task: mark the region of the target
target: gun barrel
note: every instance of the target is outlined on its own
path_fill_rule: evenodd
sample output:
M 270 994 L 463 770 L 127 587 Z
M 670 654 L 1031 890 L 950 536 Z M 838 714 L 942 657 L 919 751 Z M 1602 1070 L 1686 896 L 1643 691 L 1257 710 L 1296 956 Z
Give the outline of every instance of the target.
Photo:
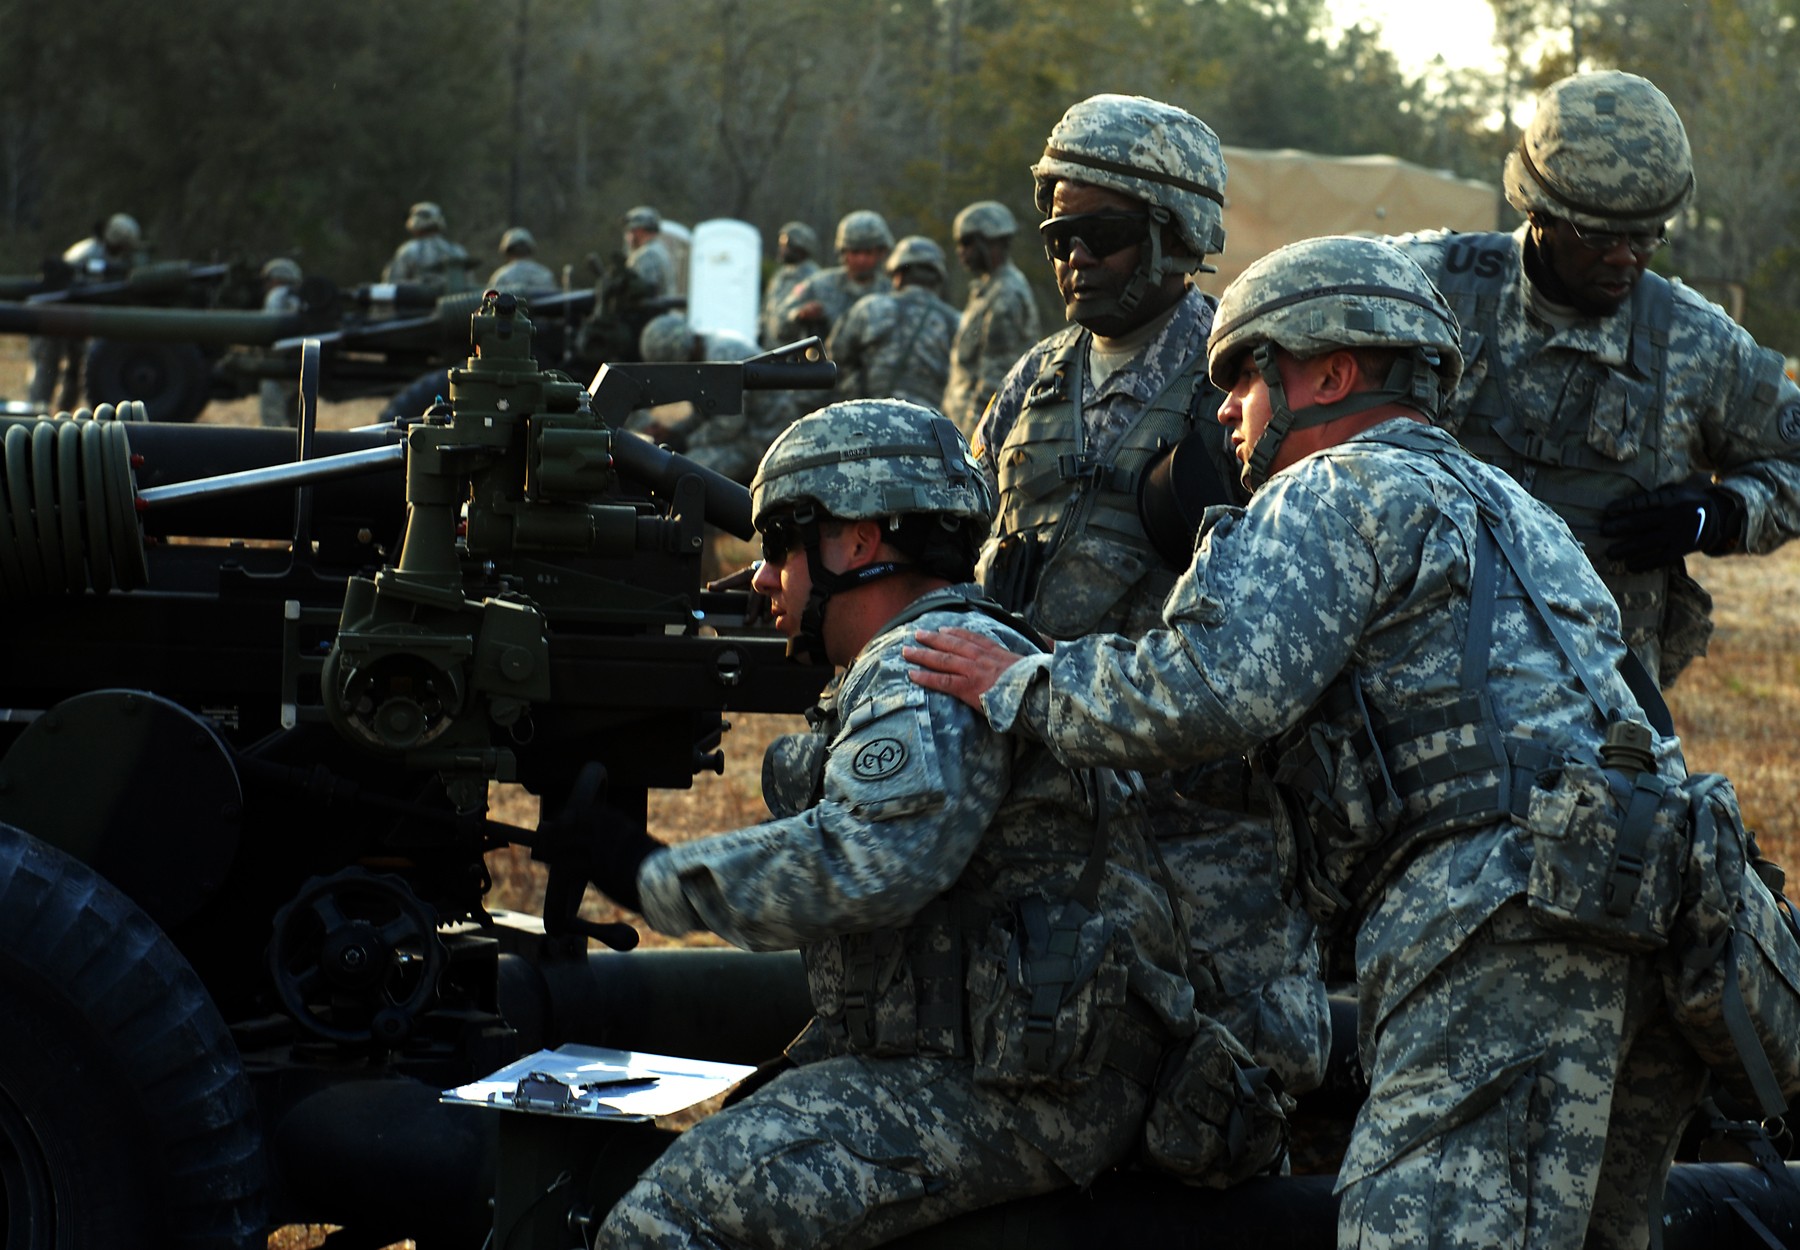
M 361 475 L 405 463 L 406 446 L 397 444 L 302 461 L 270 466 L 139 490 L 136 497 L 142 507 L 152 508 L 281 487 L 291 487 Z
M 612 455 L 619 468 L 629 476 L 649 486 L 668 489 L 681 477 L 691 473 L 699 476 L 705 484 L 706 517 L 709 522 L 742 539 L 749 540 L 754 536 L 748 490 L 741 484 L 678 454 L 657 446 L 635 433 L 622 432 L 613 439 Z
M 101 305 L 0 303 L 0 333 L 80 338 L 126 338 L 134 340 L 218 345 L 266 346 L 304 332 L 304 321 L 298 314 L 274 314 L 257 311 L 235 311 L 125 307 Z

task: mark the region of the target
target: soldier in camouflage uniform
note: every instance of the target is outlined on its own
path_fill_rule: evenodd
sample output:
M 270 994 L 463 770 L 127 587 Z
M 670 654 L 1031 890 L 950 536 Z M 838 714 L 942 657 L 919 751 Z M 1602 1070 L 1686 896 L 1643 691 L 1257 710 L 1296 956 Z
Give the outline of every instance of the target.
M 1223 246 L 1221 207 L 1226 170 L 1217 137 L 1199 118 L 1154 100 L 1103 94 L 1073 106 L 1057 124 L 1033 173 L 1037 205 L 1050 219 L 1041 227 L 1072 324 L 1030 350 L 1008 376 L 980 426 L 975 449 L 1000 490 L 999 516 L 978 568 L 985 590 L 1059 641 L 1105 630 L 1136 636 L 1159 624 L 1162 604 L 1192 550 L 1191 532 L 1166 559 L 1145 527 L 1141 500 L 1166 448 L 1180 443 L 1198 472 L 1184 487 L 1192 508 L 1237 500 L 1235 474 L 1213 413 L 1220 398 L 1205 377 L 1204 347 L 1214 303 L 1185 279 Z M 1250 811 L 1240 762 L 1188 776 L 1152 775 L 1153 824 L 1173 872 L 1190 894 L 1196 922 L 1192 937 L 1203 1010 L 1222 1021 L 1297 1094 L 1321 1082 L 1329 1049 L 1329 1020 L 1311 921 L 1278 895 L 1265 816 Z
M 636 276 L 655 289 L 659 297 L 668 298 L 678 295 L 675 263 L 661 237 L 662 220 L 657 210 L 648 206 L 639 206 L 628 210 L 623 219 L 627 252 L 625 265 Z
M 958 323 L 958 311 L 939 296 L 948 279 L 944 252 L 935 242 L 921 235 L 900 239 L 885 264 L 894 290 L 865 296 L 854 304 L 830 335 L 828 353 L 838 366 L 837 398 L 844 399 L 893 397 L 937 409 L 942 405 L 952 343 Z
M 953 231 L 958 258 L 973 277 L 952 350 L 949 377 L 945 390 L 944 412 L 972 439 L 979 420 L 1013 365 L 1040 337 L 1038 309 L 1031 288 L 1008 254 L 1017 226 L 1012 212 L 997 201 L 981 201 L 965 207 L 954 220 Z
M 995 726 L 1022 730 L 1072 765 L 1152 759 L 1174 767 L 1260 744 L 1278 802 L 1284 865 L 1320 920 L 1354 943 L 1362 1056 L 1372 1084 L 1340 1172 L 1340 1246 L 1372 1248 L 1454 1245 L 1643 1250 L 1674 1148 L 1706 1078 L 1668 1016 L 1655 954 L 1614 934 L 1576 938 L 1552 927 L 1535 863 L 1592 855 L 1602 870 L 1620 831 L 1614 734 L 1642 736 L 1642 768 L 1682 775 L 1674 739 L 1654 736 L 1620 670 L 1627 654 L 1614 601 L 1561 522 L 1504 473 L 1473 458 L 1428 420 L 1461 375 L 1458 323 L 1420 269 L 1387 243 L 1339 236 L 1293 244 L 1255 262 L 1223 295 L 1208 351 L 1212 380 L 1230 391 L 1220 411 L 1254 494 L 1247 509 L 1209 511 L 1195 558 L 1165 606 L 1165 627 L 1137 640 L 1097 636 L 1059 647 L 1053 657 L 1002 656 L 969 634 L 921 636 L 951 652 L 907 648 L 924 686 L 976 701 Z M 1680 882 L 1659 869 L 1634 880 L 1623 897 L 1670 909 Z
M 780 302 L 777 314 L 778 334 L 784 343 L 814 334 L 825 340 L 857 300 L 879 289 L 882 265 L 894 244 L 894 237 L 881 215 L 870 210 L 857 210 L 845 215 L 838 224 L 835 243 L 840 265 L 821 270 L 792 288 Z
M 799 393 L 783 390 L 751 390 L 744 392 L 742 413 L 709 412 L 689 404 L 690 415 L 670 423 L 652 423 L 643 429 L 647 436 L 738 482 L 749 483 L 762 456 L 776 437 L 801 415 Z M 742 336 L 726 330 L 694 331 L 683 313 L 661 314 L 647 323 L 640 336 L 639 351 L 643 361 L 659 363 L 747 360 L 759 349 Z
M 1686 554 L 1767 553 L 1800 533 L 1800 390 L 1784 373 L 1781 355 L 1761 347 L 1718 306 L 1645 268 L 1695 184 L 1689 145 L 1681 120 L 1663 93 L 1642 77 L 1607 70 L 1570 76 L 1549 87 L 1503 174 L 1507 198 L 1529 218 L 1513 235 L 1433 232 L 1393 240 L 1419 262 L 1449 298 L 1468 335 L 1469 367 L 1444 423 L 1478 456 L 1504 468 L 1568 522 L 1622 606 L 1627 642 L 1665 686 L 1708 644 L 1711 598 L 1685 571 Z
M 266 262 L 261 271 L 265 294 L 262 312 L 279 315 L 289 315 L 302 311 L 303 306 L 299 290 L 303 277 L 299 264 L 289 258 L 277 258 Z M 264 427 L 292 427 L 298 426 L 299 406 L 298 391 L 293 381 L 265 378 L 259 384 L 259 420 Z
M 778 308 L 786 295 L 820 270 L 815 258 L 819 250 L 817 235 L 811 226 L 799 221 L 790 221 L 780 228 L 777 241 L 777 264 L 766 283 L 758 316 L 758 336 L 762 347 L 773 348 L 783 344 Z
M 610 1213 L 596 1244 L 608 1247 L 867 1247 L 978 1207 L 1089 1181 L 1133 1152 L 1157 1054 L 1201 1026 L 1181 964 L 1180 934 L 1140 832 L 1122 813 L 1122 778 L 1105 770 L 1065 771 L 1040 750 L 1000 738 L 958 701 L 910 684 L 898 651 L 915 627 L 957 624 L 1017 647 L 1025 638 L 968 580 L 993 497 L 952 424 L 928 409 L 888 400 L 831 404 L 796 423 L 768 451 L 751 490 L 766 557 L 755 578 L 797 655 L 840 668 L 805 733 L 775 742 L 764 765 L 772 821 L 665 849 L 641 831 L 611 838 L 595 884 L 668 935 L 707 929 L 749 950 L 801 949 L 816 1015 L 792 1052 L 798 1066 L 685 1132 Z
M 534 294 L 554 293 L 560 289 L 560 283 L 553 271 L 534 258 L 535 238 L 525 227 L 512 227 L 503 233 L 498 250 L 507 260 L 489 275 L 485 289 L 522 296 L 528 299 Z
M 444 294 L 470 289 L 472 261 L 465 249 L 445 236 L 446 221 L 441 208 L 433 202 L 419 202 L 411 206 L 405 226 L 412 237 L 398 247 L 383 272 L 383 281 L 423 286 Z
M 27 343 L 31 369 L 27 393 L 29 401 L 38 408 L 50 412 L 53 399 L 62 411 L 72 411 L 81 406 L 85 362 L 89 344 L 86 339 L 34 335 Z M 137 220 L 128 214 L 115 213 L 88 237 L 68 247 L 61 258 L 71 271 L 72 283 L 122 278 L 141 257 L 142 234 Z

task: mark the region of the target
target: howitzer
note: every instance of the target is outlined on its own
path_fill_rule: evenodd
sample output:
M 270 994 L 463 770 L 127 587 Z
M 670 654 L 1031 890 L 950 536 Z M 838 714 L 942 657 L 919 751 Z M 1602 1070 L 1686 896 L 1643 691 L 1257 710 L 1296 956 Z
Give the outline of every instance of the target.
M 437 1095 L 541 1047 L 574 1041 L 748 1062 L 773 1057 L 809 1014 L 796 958 L 701 949 L 588 953 L 586 937 L 625 938 L 578 915 L 593 832 L 606 819 L 643 820 L 647 794 L 717 766 L 722 712 L 799 710 L 818 694 L 819 674 L 782 663 L 783 641 L 744 628 L 748 597 L 699 584 L 705 523 L 749 534 L 746 492 L 618 428 L 630 407 L 685 398 L 726 411 L 749 385 L 830 381 L 830 367 L 781 358 L 732 364 L 606 366 L 587 387 L 532 360 L 530 323 L 515 300 L 498 296 L 472 315 L 475 352 L 450 374 L 448 402 L 405 426 L 315 431 L 319 352 L 303 350 L 300 432 L 70 420 L 0 422 L 0 1022 L 0 1202 L 9 1246 L 260 1246 L 266 1221 L 348 1224 L 369 1247 L 411 1236 L 430 1246 L 564 1247 L 669 1139 L 660 1131 L 441 1106 Z M 1149 1211 L 1152 1244 L 1182 1244 L 1331 1245 L 1329 1178 L 1276 1179 L 1223 1195 L 1128 1176 L 1107 1179 L 1077 1215 L 1053 1198 L 971 1217 L 912 1244 L 994 1244 L 995 1231 L 1023 1230 L 1049 1246 L 1087 1244 Z M 543 918 L 510 921 L 485 907 L 487 850 L 524 844 L 551 869 Z M 504 825 L 488 810 L 488 782 L 511 776 L 542 799 L 535 830 Z M 1349 1115 L 1357 1089 L 1343 1076 L 1355 1029 L 1342 1019 L 1331 1114 Z
M 302 312 L 281 315 L 246 309 L 129 307 L 114 303 L 0 303 L 0 332 L 93 340 L 85 375 L 89 404 L 143 402 L 153 421 L 191 421 L 212 401 L 252 394 L 264 379 L 290 381 L 298 372 L 302 341 L 316 338 L 323 345 L 318 386 L 321 399 L 336 401 L 392 394 L 421 375 L 455 364 L 466 349 L 469 318 L 482 301 L 480 291 L 439 296 L 420 287 L 378 283 L 340 291 L 327 280 L 309 278 L 301 285 Z M 531 301 L 538 314 L 538 351 L 564 368 L 581 369 L 584 363 L 564 341 L 564 310 L 577 317 L 592 308 L 594 293 L 587 289 L 536 296 Z
M 700 952 L 681 960 L 588 953 L 579 907 L 591 814 L 603 808 L 641 822 L 649 788 L 689 786 L 696 770 L 718 768 L 722 712 L 803 709 L 818 680 L 783 661 L 784 640 L 742 629 L 749 596 L 703 589 L 700 559 L 708 520 L 748 535 L 746 492 L 616 428 L 631 404 L 689 397 L 728 410 L 748 385 L 831 382 L 830 365 L 770 361 L 690 366 L 611 365 L 590 386 L 536 366 L 522 305 L 503 295 L 473 315 L 475 351 L 452 375 L 449 403 L 407 426 L 320 433 L 69 420 L 8 422 L 0 441 L 0 580 L 8 658 L 0 662 L 0 820 L 25 832 L 0 837 L 0 995 L 13 1039 L 0 1042 L 0 1153 L 11 1244 L 249 1244 L 265 1218 L 389 1220 L 392 1233 L 478 1246 L 489 1218 L 496 1129 L 485 1115 L 437 1108 L 436 1094 L 545 1043 L 575 1038 L 759 1057 L 776 1052 L 805 1014 L 791 960 Z M 519 934 L 484 909 L 485 851 L 525 844 L 550 867 L 549 913 Z M 538 830 L 505 827 L 488 814 L 487 782 L 511 776 L 540 796 L 545 817 Z M 727 985 L 754 990 L 748 1013 L 695 1007 Z M 83 1055 L 82 1079 L 57 1081 L 57 1055 Z M 316 401 L 319 353 L 307 351 L 305 393 Z M 299 454 L 303 486 L 279 475 Z M 127 1001 L 143 1029 L 110 1015 Z

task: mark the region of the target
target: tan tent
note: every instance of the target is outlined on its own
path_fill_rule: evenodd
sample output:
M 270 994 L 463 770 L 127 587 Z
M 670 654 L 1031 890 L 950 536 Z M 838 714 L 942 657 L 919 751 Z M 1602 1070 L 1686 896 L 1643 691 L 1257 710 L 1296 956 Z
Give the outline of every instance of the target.
M 1293 149 L 1265 150 L 1226 147 L 1225 253 L 1210 260 L 1220 272 L 1198 277 L 1202 288 L 1215 294 L 1258 257 L 1284 244 L 1317 235 L 1340 233 L 1394 234 L 1439 227 L 1466 230 L 1497 229 L 1503 203 L 1497 186 L 1429 169 L 1389 156 L 1325 156 Z

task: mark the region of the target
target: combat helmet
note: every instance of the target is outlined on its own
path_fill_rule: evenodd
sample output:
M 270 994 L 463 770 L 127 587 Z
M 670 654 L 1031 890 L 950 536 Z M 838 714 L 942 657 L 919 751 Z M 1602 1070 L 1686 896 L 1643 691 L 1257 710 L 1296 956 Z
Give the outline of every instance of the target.
M 923 267 L 933 271 L 940 286 L 948 281 L 947 261 L 943 250 L 936 242 L 925 236 L 915 235 L 901 238 L 887 257 L 886 266 L 887 273 L 892 274 L 909 267 Z
M 418 202 L 411 206 L 406 222 L 407 231 L 415 232 L 445 228 L 445 218 L 440 206 L 433 202 Z
M 1151 255 L 1141 267 L 1152 284 L 1170 273 L 1213 272 L 1202 257 L 1223 252 L 1225 237 L 1222 221 L 1226 169 L 1218 137 L 1204 122 L 1182 109 L 1144 97 L 1101 93 L 1070 107 L 1050 132 L 1042 158 L 1031 167 L 1036 208 L 1049 216 L 1056 182 L 1064 178 L 1113 190 L 1146 201 L 1153 222 L 1172 226 L 1192 257 L 1166 258 L 1160 231 L 1149 231 Z
M 502 255 L 508 255 L 516 248 L 523 248 L 527 253 L 535 250 L 535 238 L 526 227 L 511 227 L 504 232 L 500 239 L 499 250 Z
M 1619 232 L 1658 230 L 1687 200 L 1695 188 L 1690 144 L 1682 122 L 1668 98 L 1649 80 L 1620 70 L 1574 74 L 1553 84 L 1540 95 L 1535 116 L 1504 166 L 1503 180 L 1507 201 L 1516 209 L 1555 216 L 1592 229 Z
M 103 241 L 109 248 L 120 250 L 138 247 L 141 241 L 141 230 L 135 218 L 123 212 L 113 214 L 104 225 L 102 236 Z
M 641 229 L 660 232 L 662 221 L 659 212 L 654 208 L 644 204 L 630 209 L 624 214 L 623 221 L 624 228 L 628 230 Z
M 992 489 L 955 424 L 930 408 L 898 399 L 844 401 L 829 405 L 793 423 L 769 446 L 751 483 L 752 516 L 768 547 L 776 536 L 808 553 L 811 588 L 798 635 L 789 643 L 789 655 L 827 664 L 823 635 L 825 609 L 831 595 L 912 569 L 959 583 L 972 579 L 975 555 L 990 526 L 996 505 Z M 905 555 L 906 560 L 879 562 L 843 574 L 828 571 L 820 557 L 822 523 L 868 519 L 886 522 L 885 541 Z
M 840 253 L 851 250 L 891 249 L 896 241 L 884 218 L 878 213 L 871 210 L 854 210 L 843 217 L 838 224 L 835 237 L 835 248 Z
M 671 363 L 688 361 L 692 355 L 694 334 L 685 315 L 679 312 L 666 312 L 651 319 L 639 334 L 639 353 L 645 362 Z
M 1017 231 L 1016 221 L 1011 211 L 999 201 L 987 200 L 973 203 L 962 209 L 954 219 L 952 237 L 959 240 L 972 235 L 987 239 L 1011 238 Z
M 1281 442 L 1291 430 L 1315 426 L 1385 404 L 1405 404 L 1432 418 L 1463 374 L 1459 324 L 1446 301 L 1417 263 L 1390 245 L 1368 237 L 1341 235 L 1309 239 L 1283 247 L 1254 261 L 1222 294 L 1208 345 L 1208 375 L 1216 387 L 1229 392 L 1248 351 L 1268 385 L 1272 415 L 1245 468 L 1244 484 L 1253 491 L 1268 479 Z M 1339 348 L 1405 349 L 1382 384 L 1333 404 L 1317 405 L 1296 414 L 1288 405 L 1273 351 L 1275 345 L 1303 360 Z
M 778 232 L 778 239 L 784 238 L 788 240 L 790 245 L 802 251 L 808 258 L 817 256 L 819 252 L 819 245 L 817 233 L 811 226 L 804 222 L 796 220 L 783 223 Z
M 288 258 L 274 258 L 265 263 L 260 272 L 260 276 L 265 280 L 288 285 L 300 284 L 303 276 L 301 269 L 297 262 Z

